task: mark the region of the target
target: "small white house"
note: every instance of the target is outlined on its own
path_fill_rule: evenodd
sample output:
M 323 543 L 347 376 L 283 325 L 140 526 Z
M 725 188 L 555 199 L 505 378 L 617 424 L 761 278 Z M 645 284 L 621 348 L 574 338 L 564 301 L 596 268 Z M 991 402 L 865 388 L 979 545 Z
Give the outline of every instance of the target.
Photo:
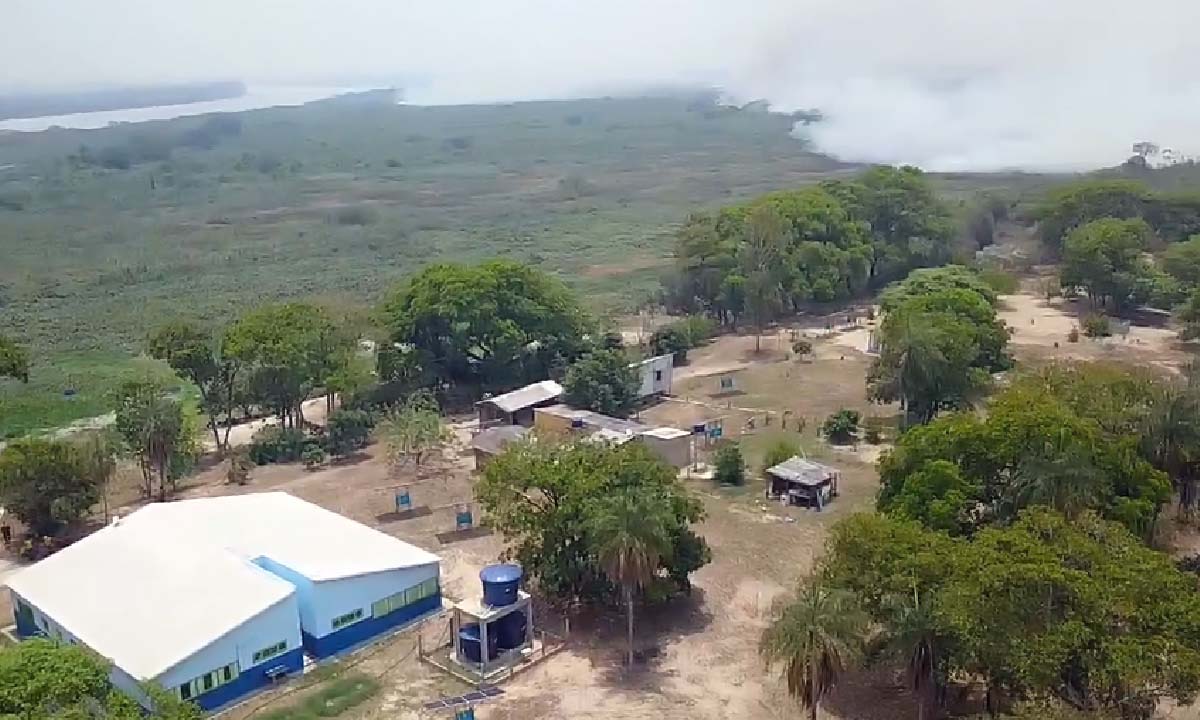
M 139 683 L 150 680 L 210 711 L 303 667 L 304 656 L 326 658 L 441 607 L 438 556 L 283 492 L 272 492 L 149 505 L 13 576 L 9 581 L 20 636 L 46 636 L 87 647 L 113 662 L 112 683 L 145 704 Z
M 653 396 L 670 394 L 672 385 L 674 358 L 674 354 L 666 354 L 649 358 L 630 364 L 640 375 L 639 397 L 644 398 Z

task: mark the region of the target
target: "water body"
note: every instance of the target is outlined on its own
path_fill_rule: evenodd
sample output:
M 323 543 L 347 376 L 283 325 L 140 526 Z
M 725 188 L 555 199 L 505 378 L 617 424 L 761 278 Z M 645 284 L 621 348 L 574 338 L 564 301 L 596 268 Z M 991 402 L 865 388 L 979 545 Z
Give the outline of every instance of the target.
M 91 129 L 102 128 L 114 123 L 134 123 L 221 112 L 237 112 L 279 106 L 295 106 L 348 93 L 364 91 L 368 88 L 347 88 L 300 86 L 250 86 L 244 95 L 234 98 L 174 105 L 169 105 L 29 118 L 19 118 L 0 121 L 0 131 L 39 132 L 55 127 L 78 129 Z

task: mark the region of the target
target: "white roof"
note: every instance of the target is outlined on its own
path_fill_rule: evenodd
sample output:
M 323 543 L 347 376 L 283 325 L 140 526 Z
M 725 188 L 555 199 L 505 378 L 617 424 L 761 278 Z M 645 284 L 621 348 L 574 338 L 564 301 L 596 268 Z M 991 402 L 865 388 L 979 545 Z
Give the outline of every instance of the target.
M 153 679 L 258 614 L 293 595 L 295 586 L 250 562 L 265 556 L 317 582 L 438 562 L 437 556 L 285 493 L 273 492 L 149 505 L 15 575 L 8 579 L 8 585 L 83 643 L 138 679 Z
M 564 390 L 560 384 L 551 380 L 547 380 L 528 385 L 524 387 L 481 401 L 477 404 L 491 404 L 503 411 L 509 413 L 557 398 L 563 394 Z
M 671 440 L 690 435 L 689 431 L 671 427 L 662 426 L 643 431 L 641 434 L 664 440 Z

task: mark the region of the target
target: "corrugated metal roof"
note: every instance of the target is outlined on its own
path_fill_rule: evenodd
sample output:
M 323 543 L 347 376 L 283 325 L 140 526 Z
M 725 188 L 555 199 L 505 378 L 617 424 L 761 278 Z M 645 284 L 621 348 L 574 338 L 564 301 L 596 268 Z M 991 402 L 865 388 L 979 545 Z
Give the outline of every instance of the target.
M 546 380 L 523 387 L 485 400 L 481 400 L 476 404 L 490 404 L 498 408 L 503 412 L 510 413 L 552 400 L 562 395 L 564 391 L 560 384 L 551 380 Z
M 830 478 L 839 472 L 836 468 L 807 460 L 798 456 L 793 457 L 768 469 L 767 473 L 781 479 L 810 486 L 816 486 L 828 482 Z
M 475 435 L 471 442 L 471 448 L 491 454 L 497 454 L 509 443 L 521 440 L 529 433 L 529 429 L 518 425 L 506 425 L 487 429 Z
M 592 411 L 575 409 L 563 404 L 559 404 L 540 409 L 539 411 L 551 414 L 565 419 L 581 421 L 587 429 L 604 429 L 619 433 L 639 434 L 651 429 L 651 427 L 635 421 L 613 417 Z
M 252 563 L 265 556 L 317 582 L 439 562 L 438 556 L 285 493 L 276 492 L 151 504 L 9 578 L 8 585 L 86 645 L 138 679 L 154 678 L 251 618 L 295 593 L 294 586 Z

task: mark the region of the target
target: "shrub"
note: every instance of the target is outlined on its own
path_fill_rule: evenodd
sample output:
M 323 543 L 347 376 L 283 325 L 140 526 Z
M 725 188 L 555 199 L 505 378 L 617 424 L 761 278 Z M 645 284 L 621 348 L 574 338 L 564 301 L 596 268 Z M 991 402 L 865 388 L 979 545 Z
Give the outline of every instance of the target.
M 745 463 L 739 446 L 735 442 L 722 446 L 718 451 L 715 462 L 714 480 L 719 484 L 740 486 L 745 484 Z
M 843 445 L 856 442 L 861 416 L 857 410 L 842 409 L 827 417 L 822 426 L 822 433 L 830 443 Z
M 1084 318 L 1083 323 L 1083 330 L 1085 335 L 1090 338 L 1107 337 L 1111 335 L 1111 330 L 1109 318 L 1105 315 L 1101 314 L 1093 314 Z
M 236 448 L 232 452 L 229 458 L 229 466 L 227 472 L 227 480 L 228 484 L 245 485 L 249 482 L 249 475 L 256 462 L 251 457 L 250 449 L 244 448 Z
M 787 439 L 780 439 L 769 448 L 764 456 L 762 467 L 764 472 L 768 469 L 800 454 L 801 450 L 797 442 Z
M 691 347 L 698 347 L 715 335 L 717 327 L 715 321 L 705 315 L 688 315 L 673 324 L 682 331 Z
M 301 431 L 294 429 L 286 429 L 276 425 L 271 425 L 261 429 L 252 436 L 248 454 L 256 465 L 299 461 L 301 457 L 305 443 L 305 436 Z
M 318 444 L 313 443 L 311 444 L 306 444 L 301 454 L 301 458 L 305 467 L 309 470 L 314 470 L 321 466 L 325 461 L 327 456 L 325 450 Z
M 687 360 L 687 352 L 691 345 L 690 341 L 682 330 L 672 325 L 658 329 L 652 336 L 650 342 L 651 351 L 654 355 L 673 354 L 673 364 L 682 366 Z
M 800 339 L 792 344 L 792 350 L 795 355 L 802 359 L 810 355 L 813 351 L 813 346 L 812 342 L 806 339 Z
M 329 455 L 336 456 L 346 455 L 366 446 L 375 423 L 375 418 L 369 411 L 358 409 L 351 409 L 343 407 L 330 414 L 328 419 L 325 449 Z

